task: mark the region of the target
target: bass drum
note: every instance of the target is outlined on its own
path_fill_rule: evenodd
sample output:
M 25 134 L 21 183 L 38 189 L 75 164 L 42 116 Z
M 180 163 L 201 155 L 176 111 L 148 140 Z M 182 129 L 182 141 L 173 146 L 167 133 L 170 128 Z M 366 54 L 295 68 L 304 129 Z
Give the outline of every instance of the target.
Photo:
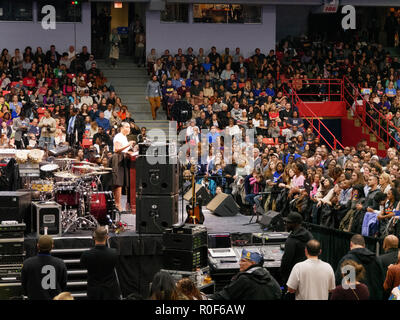
M 87 211 L 96 218 L 100 225 L 105 225 L 109 224 L 110 219 L 115 220 L 115 202 L 114 197 L 112 192 L 108 191 L 106 192 L 95 192 L 90 195 L 89 207 Z
M 66 206 L 70 208 L 78 208 L 80 204 L 80 190 L 78 189 L 76 184 L 72 182 L 56 182 L 55 187 L 55 201 L 59 204 L 63 206 Z

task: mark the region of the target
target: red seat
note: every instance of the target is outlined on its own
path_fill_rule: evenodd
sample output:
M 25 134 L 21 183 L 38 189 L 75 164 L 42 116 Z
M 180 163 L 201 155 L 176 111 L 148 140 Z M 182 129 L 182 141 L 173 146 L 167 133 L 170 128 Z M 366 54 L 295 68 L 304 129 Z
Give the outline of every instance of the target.
M 82 138 L 82 147 L 84 148 L 88 148 L 93 145 L 92 139 L 88 138 L 84 138 L 83 140 Z
M 263 140 L 262 140 L 264 144 L 269 145 L 273 145 L 278 144 L 278 140 L 277 138 L 273 139 L 275 138 L 263 138 Z

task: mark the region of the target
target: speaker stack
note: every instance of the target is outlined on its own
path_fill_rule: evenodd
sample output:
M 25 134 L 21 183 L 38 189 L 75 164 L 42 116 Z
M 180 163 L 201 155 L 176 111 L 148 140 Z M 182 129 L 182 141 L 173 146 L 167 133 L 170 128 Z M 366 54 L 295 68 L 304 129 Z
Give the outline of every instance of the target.
M 192 272 L 207 267 L 208 263 L 208 258 L 207 231 L 205 227 L 200 225 L 184 225 L 182 226 L 174 226 L 176 227 L 166 229 L 163 235 L 163 268 L 167 270 L 187 271 Z
M 167 163 L 161 163 L 151 164 L 155 157 L 149 157 L 141 154 L 137 159 L 136 166 L 137 170 L 136 183 L 137 196 L 136 197 L 136 230 L 138 233 L 153 234 L 162 234 L 166 228 L 170 228 L 174 224 L 178 222 L 179 181 L 179 168 L 176 155 L 166 156 L 162 159 Z

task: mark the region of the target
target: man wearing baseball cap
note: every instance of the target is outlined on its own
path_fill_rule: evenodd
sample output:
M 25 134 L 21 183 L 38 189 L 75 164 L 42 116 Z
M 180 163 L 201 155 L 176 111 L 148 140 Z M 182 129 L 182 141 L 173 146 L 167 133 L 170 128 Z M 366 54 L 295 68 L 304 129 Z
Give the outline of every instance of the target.
M 51 256 L 50 253 L 54 246 L 54 242 L 51 236 L 47 235 L 44 235 L 39 238 L 37 246 L 38 252 L 37 256 L 29 258 L 24 262 L 21 274 L 21 281 L 24 293 L 31 300 L 51 300 L 66 289 L 67 283 L 67 270 L 65 264 L 61 259 Z
M 302 226 L 303 219 L 300 213 L 295 212 L 291 212 L 284 219 L 288 232 L 291 232 L 285 243 L 285 250 L 282 258 L 280 270 L 281 275 L 283 283 L 286 283 L 294 265 L 299 262 L 306 260 L 305 251 L 305 246 L 309 240 L 313 239 L 312 234 Z
M 243 249 L 239 265 L 240 265 L 240 271 L 237 275 L 233 277 L 231 283 L 226 286 L 221 291 L 209 296 L 213 300 L 277 300 L 281 298 L 281 290 L 279 284 L 272 276 L 267 269 L 263 268 L 264 258 L 260 253 Z

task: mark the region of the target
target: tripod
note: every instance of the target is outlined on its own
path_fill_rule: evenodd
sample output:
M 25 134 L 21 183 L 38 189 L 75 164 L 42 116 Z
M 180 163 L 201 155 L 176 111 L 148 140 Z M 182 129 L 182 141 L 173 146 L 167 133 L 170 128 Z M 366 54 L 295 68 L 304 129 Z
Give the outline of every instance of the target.
M 243 225 L 243 226 L 248 225 L 255 224 L 259 222 L 259 213 L 256 207 L 256 210 L 253 210 L 252 213 L 251 217 L 248 223 L 244 224 Z M 261 192 L 257 194 L 257 196 L 260 195 L 262 196 L 261 201 L 262 204 L 263 202 L 265 194 L 266 195 L 271 194 L 271 192 Z M 256 217 L 256 221 L 254 222 L 252 222 L 255 215 Z

